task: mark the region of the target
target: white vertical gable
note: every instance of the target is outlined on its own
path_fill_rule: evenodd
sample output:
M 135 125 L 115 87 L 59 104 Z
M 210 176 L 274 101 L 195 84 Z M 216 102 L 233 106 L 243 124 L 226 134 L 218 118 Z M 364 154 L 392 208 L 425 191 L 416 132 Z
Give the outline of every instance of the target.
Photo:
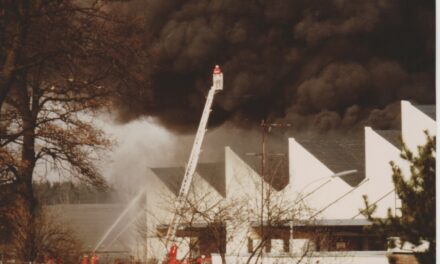
M 250 200 L 254 200 L 258 202 L 259 195 L 259 191 L 261 187 L 261 178 L 257 172 L 256 172 L 245 162 L 230 148 L 226 146 L 225 150 L 225 154 L 226 192 L 226 197 L 230 198 L 235 197 L 245 197 Z
M 394 213 L 395 209 L 395 198 L 394 185 L 392 179 L 392 170 L 390 165 L 390 161 L 396 161 L 400 160 L 400 151 L 393 145 L 374 131 L 374 130 L 369 127 L 365 127 L 366 153 L 366 175 L 370 180 L 369 188 L 367 193 L 365 193 L 368 197 L 370 203 L 373 203 L 379 200 L 375 216 L 386 217 L 388 208 L 391 208 Z
M 297 141 L 293 138 L 289 138 L 288 142 L 289 146 L 289 186 L 293 191 L 297 193 L 301 191 L 305 188 L 307 189 L 303 191 L 312 190 L 316 184 L 320 184 L 323 178 L 330 176 L 335 173 L 329 169 L 314 156 L 308 151 Z
M 423 131 L 427 130 L 430 135 L 436 135 L 436 122 L 427 115 L 418 109 L 409 102 L 405 100 L 401 101 L 402 120 L 402 137 L 404 142 L 412 152 L 417 153 L 417 146 L 424 145 L 426 142 L 426 137 Z

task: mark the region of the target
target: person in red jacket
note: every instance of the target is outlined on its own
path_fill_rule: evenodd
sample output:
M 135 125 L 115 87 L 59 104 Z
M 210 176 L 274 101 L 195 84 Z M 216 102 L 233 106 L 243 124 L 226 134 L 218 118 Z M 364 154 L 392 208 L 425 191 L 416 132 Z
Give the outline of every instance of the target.
M 181 262 L 177 260 L 177 245 L 173 244 L 170 250 L 169 255 L 169 264 L 181 264 Z
M 99 258 L 96 254 L 93 254 L 92 258 L 91 256 L 90 264 L 98 264 Z
M 89 259 L 87 254 L 85 254 L 82 259 L 81 264 L 89 264 Z

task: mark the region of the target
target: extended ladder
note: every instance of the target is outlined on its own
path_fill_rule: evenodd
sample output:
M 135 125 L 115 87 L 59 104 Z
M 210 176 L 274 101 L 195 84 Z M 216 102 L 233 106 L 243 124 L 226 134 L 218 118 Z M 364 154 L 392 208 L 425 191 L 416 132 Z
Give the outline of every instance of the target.
M 175 239 L 177 229 L 181 219 L 181 211 L 185 204 L 185 201 L 191 185 L 192 179 L 196 169 L 201 150 L 201 146 L 203 141 L 210 113 L 215 93 L 219 91 L 223 90 L 223 75 L 218 65 L 216 65 L 213 71 L 213 85 L 209 91 L 198 129 L 196 135 L 195 140 L 190 155 L 178 196 L 175 205 L 175 209 L 172 220 L 168 228 L 165 240 L 165 250 L 168 250 L 169 244 L 171 242 Z M 166 252 L 159 263 L 162 263 L 166 256 Z

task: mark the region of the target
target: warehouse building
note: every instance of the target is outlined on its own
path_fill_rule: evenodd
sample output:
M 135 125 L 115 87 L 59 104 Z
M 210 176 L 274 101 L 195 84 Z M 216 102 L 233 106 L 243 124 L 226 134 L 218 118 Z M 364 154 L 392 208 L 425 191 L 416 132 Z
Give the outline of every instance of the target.
M 188 200 L 195 210 L 203 211 L 208 215 L 214 215 L 216 205 L 219 211 L 235 203 L 247 217 L 239 227 L 234 226 L 234 221 L 226 217 L 223 220 L 217 211 L 219 219 L 212 219 L 193 212 L 191 221 L 184 219 L 177 234 L 180 245 L 180 258 L 201 254 L 223 254 L 229 257 L 248 257 L 261 242 L 262 234 L 270 234 L 270 238 L 263 243 L 266 254 L 291 255 L 306 243 L 316 252 L 330 252 L 334 251 L 355 252 L 385 251 L 387 242 L 365 230 L 370 224 L 359 211 L 365 207 L 362 195 L 367 195 L 370 202 L 377 204 L 376 216 L 385 217 L 389 207 L 394 213 L 399 213 L 400 203 L 395 193 L 391 177 L 390 160 L 402 167 L 404 172 L 408 172 L 408 165 L 400 157 L 400 136 L 410 149 L 414 150 L 426 140 L 423 130 L 435 135 L 435 106 L 418 106 L 406 101 L 401 101 L 402 130 L 375 130 L 370 127 L 366 127 L 363 135 L 356 138 L 337 137 L 320 139 L 295 136 L 288 138 L 288 157 L 281 162 L 277 172 L 266 171 L 265 177 L 261 177 L 261 169 L 258 157 L 251 158 L 229 147 L 225 148 L 224 163 L 200 164 L 195 175 Z M 151 252 L 150 257 L 157 257 L 164 252 L 161 236 L 165 233 L 173 211 L 172 199 L 176 197 L 184 172 L 184 167 L 178 168 L 152 168 L 148 178 L 150 188 L 147 192 L 147 202 L 149 239 L 147 249 Z M 276 210 L 275 205 L 291 211 L 271 220 L 269 211 Z M 267 205 L 267 200 L 272 200 L 272 210 Z M 216 221 L 215 228 L 209 220 Z

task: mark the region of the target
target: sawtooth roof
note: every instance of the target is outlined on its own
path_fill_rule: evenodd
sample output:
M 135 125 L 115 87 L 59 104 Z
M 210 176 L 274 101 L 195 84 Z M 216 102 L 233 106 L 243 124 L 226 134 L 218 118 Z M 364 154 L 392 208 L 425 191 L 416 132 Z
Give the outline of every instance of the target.
M 428 116 L 433 120 L 435 121 L 436 119 L 436 106 L 434 105 L 412 105 L 424 113 Z
M 279 153 L 272 153 L 268 152 L 266 158 L 265 167 L 264 180 L 268 183 L 275 189 L 279 191 L 288 185 L 289 181 L 289 166 L 287 156 L 287 154 Z M 239 153 L 234 150 L 235 153 L 261 177 L 261 173 L 262 169 L 261 164 L 261 157 L 260 153 L 254 153 L 250 155 L 245 153 Z
M 376 132 L 397 148 L 400 149 L 401 149 L 401 131 L 399 130 L 373 130 Z
M 340 178 L 353 187 L 359 184 L 365 177 L 365 145 L 364 134 L 353 137 L 317 137 L 295 136 L 295 140 L 299 142 L 304 147 L 331 170 L 335 173 L 356 169 L 357 173 L 344 176 Z
M 204 179 L 220 194 L 224 197 L 226 196 L 225 169 L 224 163 L 201 163 L 197 165 L 196 172 L 198 174 Z M 165 167 L 161 168 L 150 168 L 166 186 L 170 191 L 176 195 L 178 195 L 185 171 L 185 167 Z

